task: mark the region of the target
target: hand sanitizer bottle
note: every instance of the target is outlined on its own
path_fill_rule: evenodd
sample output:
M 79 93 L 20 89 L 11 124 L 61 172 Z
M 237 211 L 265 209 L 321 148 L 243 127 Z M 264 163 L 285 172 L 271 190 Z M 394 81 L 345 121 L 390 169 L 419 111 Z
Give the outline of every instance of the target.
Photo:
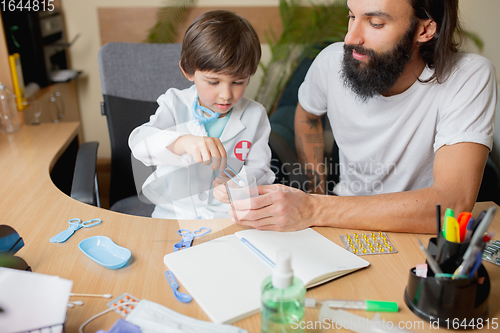
M 302 282 L 297 278 L 293 276 L 293 272 L 291 268 L 291 253 L 283 250 L 278 252 L 276 264 L 272 275 L 264 280 L 262 287 L 261 300 L 262 304 L 261 313 L 261 332 L 266 333 L 285 333 L 289 332 L 298 333 L 303 331 L 299 329 L 304 318 L 304 303 L 306 290 Z

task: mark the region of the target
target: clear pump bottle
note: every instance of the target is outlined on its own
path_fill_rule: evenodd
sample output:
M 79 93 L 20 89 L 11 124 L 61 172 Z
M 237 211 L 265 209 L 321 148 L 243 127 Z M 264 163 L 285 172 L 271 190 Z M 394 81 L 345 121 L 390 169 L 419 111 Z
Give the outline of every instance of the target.
M 304 304 L 306 290 L 302 282 L 297 278 L 293 276 L 293 272 L 291 268 L 291 254 L 287 251 L 279 251 L 277 258 L 276 265 L 271 276 L 265 279 L 262 286 L 261 300 L 262 304 L 261 313 L 261 332 L 266 333 L 280 333 L 291 332 L 298 333 L 302 331 L 299 329 L 301 321 L 304 319 L 304 313 L 305 309 Z
M 8 90 L 4 84 L 0 83 L 0 131 L 4 133 L 9 133 L 16 132 L 19 128 L 19 121 L 17 113 L 17 108 L 15 100 L 15 95 Z

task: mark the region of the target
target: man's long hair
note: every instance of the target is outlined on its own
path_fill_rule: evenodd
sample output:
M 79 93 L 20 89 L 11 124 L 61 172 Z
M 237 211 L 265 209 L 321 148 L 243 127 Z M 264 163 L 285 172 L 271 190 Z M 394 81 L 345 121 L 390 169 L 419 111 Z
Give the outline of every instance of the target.
M 434 73 L 429 79 L 423 82 L 430 82 L 435 80 L 439 83 L 444 82 L 451 73 L 454 64 L 456 59 L 456 55 L 462 42 L 463 35 L 458 16 L 458 0 L 409 0 L 414 10 L 416 17 L 420 19 L 433 19 L 437 25 L 436 34 L 431 40 L 425 43 L 421 44 L 420 49 L 421 56 L 430 68 L 434 68 Z

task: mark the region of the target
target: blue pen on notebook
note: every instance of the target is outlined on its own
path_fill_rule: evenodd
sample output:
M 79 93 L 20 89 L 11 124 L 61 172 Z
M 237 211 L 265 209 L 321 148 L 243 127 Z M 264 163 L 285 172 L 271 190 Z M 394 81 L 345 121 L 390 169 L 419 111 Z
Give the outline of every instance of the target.
M 259 250 L 247 240 L 243 237 L 241 238 L 241 242 L 245 245 L 262 259 L 273 268 L 275 268 L 275 263 L 272 261 Z

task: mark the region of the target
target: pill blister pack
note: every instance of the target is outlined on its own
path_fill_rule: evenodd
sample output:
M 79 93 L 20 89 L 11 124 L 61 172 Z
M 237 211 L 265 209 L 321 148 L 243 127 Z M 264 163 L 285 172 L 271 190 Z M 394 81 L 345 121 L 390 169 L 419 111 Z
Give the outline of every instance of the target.
M 397 253 L 397 251 L 392 244 L 389 239 L 385 232 L 372 232 L 368 233 L 358 233 L 342 235 L 340 237 L 343 244 L 346 249 L 352 253 L 359 255 L 380 254 Z
M 483 260 L 497 265 L 500 266 L 500 241 L 498 240 L 495 241 L 491 240 L 486 244 L 486 246 L 483 252 Z
M 127 293 L 125 293 L 111 301 L 107 303 L 107 307 L 111 308 L 115 306 L 114 311 L 121 315 L 121 316 L 125 317 L 133 310 L 140 300 L 140 299 L 137 298 Z

